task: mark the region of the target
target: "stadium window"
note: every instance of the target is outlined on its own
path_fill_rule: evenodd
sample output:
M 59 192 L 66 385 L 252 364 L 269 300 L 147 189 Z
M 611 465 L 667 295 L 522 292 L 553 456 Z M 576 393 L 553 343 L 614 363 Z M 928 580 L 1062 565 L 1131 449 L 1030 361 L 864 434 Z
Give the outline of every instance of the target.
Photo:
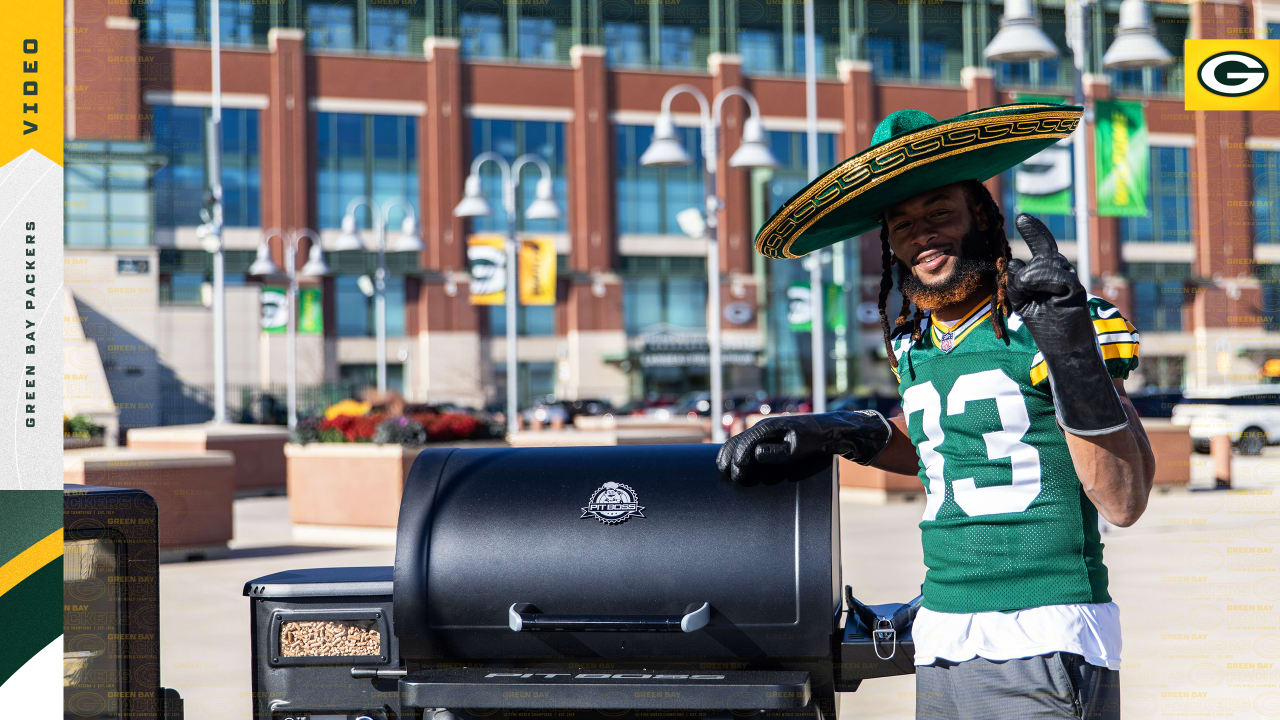
M 525 121 L 477 118 L 472 120 L 471 136 L 471 157 L 487 151 L 495 151 L 510 161 L 526 153 L 538 155 L 548 162 L 552 173 L 553 197 L 561 212 L 561 217 L 553 220 L 526 220 L 524 210 L 536 198 L 536 187 L 541 175 L 536 165 L 527 165 L 522 169 L 517 208 L 516 226 L 518 231 L 539 232 L 565 232 L 567 228 L 568 206 L 567 184 L 565 170 L 565 123 L 550 121 Z M 502 198 L 501 175 L 496 167 L 485 165 L 481 170 L 483 192 L 490 206 L 491 212 L 488 216 L 471 218 L 472 232 L 505 232 L 507 228 L 506 212 Z
M 537 3 L 518 3 L 519 14 L 516 53 L 521 60 L 543 62 L 567 62 L 569 58 L 569 49 L 573 42 L 574 23 L 572 2 L 568 0 L 551 0 Z
M 624 324 L 628 335 L 639 335 L 658 329 L 685 330 L 698 330 L 706 327 L 705 315 L 707 279 L 704 259 L 699 257 L 628 257 L 622 258 Z
M 712 51 L 713 33 L 718 32 L 717 18 L 712 17 L 712 3 L 681 2 L 676 4 L 662 4 L 661 9 L 661 22 L 659 36 L 659 66 L 667 68 L 681 68 L 705 71 L 707 55 Z
M 935 0 L 920 3 L 919 79 L 957 84 L 961 82 L 961 69 L 964 63 L 964 36 L 955 30 L 962 26 L 963 4 L 959 2 L 945 2 Z
M 607 3 L 601 8 L 604 43 L 606 50 L 606 64 L 612 67 L 633 68 L 648 67 L 651 61 L 650 52 L 651 22 L 649 4 L 636 2 L 637 3 Z
M 900 4 L 894 0 L 858 0 L 865 3 L 867 23 L 865 42 L 867 60 L 872 64 L 873 73 L 877 78 L 890 79 L 911 79 L 911 66 L 909 10 L 907 4 Z
M 1254 241 L 1260 244 L 1271 244 L 1280 243 L 1280 151 L 1253 150 L 1251 154 L 1253 197 L 1252 205 Z
M 213 283 L 213 256 L 202 250 L 161 249 L 158 253 L 158 304 L 164 306 L 202 306 L 204 302 L 204 285 Z M 255 257 L 255 251 L 227 250 L 224 254 L 224 283 L 229 287 L 240 287 L 246 284 L 246 272 Z
M 308 47 L 313 50 L 353 50 L 357 48 L 357 7 L 356 0 L 334 0 L 324 3 L 311 2 L 306 5 L 305 28 Z
M 149 0 L 132 4 L 135 16 L 141 21 L 143 43 L 179 45 L 208 43 L 211 37 L 211 0 Z M 267 30 L 271 25 L 269 8 L 266 4 L 225 1 L 219 5 L 221 43 L 235 47 L 265 44 Z
M 1139 332 L 1178 332 L 1182 330 L 1182 309 L 1187 297 L 1186 284 L 1191 275 L 1191 265 L 1183 263 L 1125 263 L 1125 275 L 1129 280 L 1132 299 L 1133 316 L 1131 320 Z
M 153 105 L 152 130 L 156 153 L 166 158 L 166 163 L 155 172 L 153 180 L 155 227 L 197 226 L 202 222 L 200 214 L 207 182 L 205 139 L 205 126 L 210 112 L 207 108 L 161 105 Z M 260 225 L 260 186 L 259 111 L 255 109 L 223 108 L 221 124 L 223 205 L 224 224 L 228 226 L 255 227 Z
M 700 134 L 697 128 L 676 127 L 679 141 L 692 161 L 688 167 L 645 167 L 638 161 L 652 139 L 653 129 L 650 125 L 637 126 L 617 124 L 615 128 L 615 147 L 617 153 L 615 191 L 618 232 L 636 234 L 682 234 L 675 219 L 676 213 L 691 207 L 701 208 L 705 205 Z
M 1191 239 L 1191 207 L 1189 185 L 1189 148 L 1152 146 L 1150 150 L 1150 163 L 1148 175 L 1147 214 L 1141 217 L 1118 217 L 1118 235 L 1121 242 L 1189 243 Z
M 152 246 L 152 196 L 149 190 L 152 170 L 159 164 L 159 158 L 151 152 L 151 144 L 142 142 L 68 141 L 65 149 L 64 214 L 65 244 L 70 247 L 122 248 Z
M 321 228 L 338 228 L 351 200 L 364 196 L 380 206 L 393 198 L 413 207 L 420 220 L 417 133 L 417 118 L 412 116 L 333 113 L 315 113 L 315 138 L 317 214 Z M 389 213 L 388 228 L 397 230 L 405 215 L 404 207 L 394 206 Z M 368 207 L 360 207 L 357 222 L 362 229 L 373 229 Z

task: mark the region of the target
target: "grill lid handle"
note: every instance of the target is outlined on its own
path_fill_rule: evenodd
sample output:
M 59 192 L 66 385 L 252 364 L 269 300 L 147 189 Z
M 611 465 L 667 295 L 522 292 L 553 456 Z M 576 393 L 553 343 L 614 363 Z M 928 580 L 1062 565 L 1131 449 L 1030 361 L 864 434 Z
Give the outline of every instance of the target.
M 544 614 L 530 603 L 513 603 L 509 609 L 509 627 L 514 632 L 556 631 L 597 632 L 694 632 L 706 626 L 710 618 L 710 602 L 688 604 L 683 615 L 558 615 Z

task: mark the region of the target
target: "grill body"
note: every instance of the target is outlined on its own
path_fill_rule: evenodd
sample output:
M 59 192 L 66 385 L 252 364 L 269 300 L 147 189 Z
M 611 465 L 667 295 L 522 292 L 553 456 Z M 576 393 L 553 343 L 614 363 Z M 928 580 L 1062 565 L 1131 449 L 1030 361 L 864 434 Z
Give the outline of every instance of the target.
M 833 482 L 800 482 L 745 488 L 721 481 L 714 468 L 715 445 L 423 451 L 407 478 L 400 511 L 395 570 L 395 607 L 402 652 L 411 661 L 491 661 L 550 660 L 568 657 L 629 661 L 653 658 L 707 662 L 779 658 L 830 658 L 841 604 L 838 509 Z M 597 617 L 682 616 L 690 606 L 709 605 L 710 620 L 702 630 L 691 632 L 512 632 L 511 606 L 524 604 L 550 616 Z M 621 522 L 607 522 L 591 512 L 592 503 L 609 493 L 606 483 L 618 483 L 640 509 Z

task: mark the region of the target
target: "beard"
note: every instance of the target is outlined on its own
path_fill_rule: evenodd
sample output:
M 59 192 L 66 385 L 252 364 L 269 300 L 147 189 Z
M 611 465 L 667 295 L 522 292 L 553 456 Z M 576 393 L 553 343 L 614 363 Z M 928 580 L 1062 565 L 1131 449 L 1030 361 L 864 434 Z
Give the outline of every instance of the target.
M 980 291 L 995 288 L 996 272 L 994 260 L 986 250 L 975 230 L 971 229 L 963 238 L 961 254 L 955 258 L 951 274 L 934 283 L 927 283 L 919 279 L 904 262 L 900 261 L 899 276 L 903 295 L 921 310 L 932 311 L 962 302 Z

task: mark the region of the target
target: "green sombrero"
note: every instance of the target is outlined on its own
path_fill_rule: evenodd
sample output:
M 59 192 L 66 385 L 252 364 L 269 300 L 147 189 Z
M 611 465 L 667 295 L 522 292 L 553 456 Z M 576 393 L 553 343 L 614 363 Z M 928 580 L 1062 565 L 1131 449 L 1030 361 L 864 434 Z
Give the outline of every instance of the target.
M 1079 106 L 1032 102 L 1020 102 L 971 111 L 940 122 L 922 110 L 906 109 L 891 113 L 879 123 L 873 134 L 872 145 L 828 170 L 784 203 L 763 226 L 754 240 L 757 252 L 774 259 L 795 258 L 878 227 L 884 208 L 935 187 L 969 179 L 986 180 L 1014 166 L 1071 134 L 1076 128 L 1084 108 Z

